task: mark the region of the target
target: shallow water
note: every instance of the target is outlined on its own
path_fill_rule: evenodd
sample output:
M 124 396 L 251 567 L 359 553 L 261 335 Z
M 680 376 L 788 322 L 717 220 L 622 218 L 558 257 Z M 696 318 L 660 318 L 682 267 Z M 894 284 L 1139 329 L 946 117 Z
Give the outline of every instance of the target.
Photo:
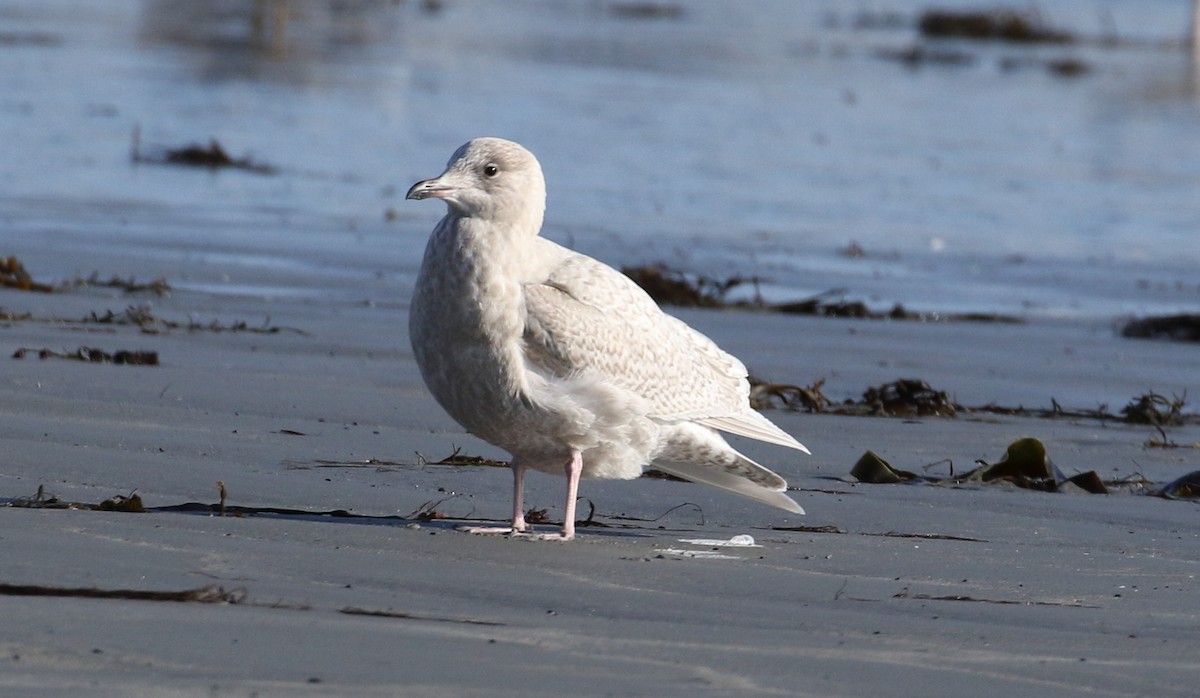
M 880 54 L 915 45 L 919 2 L 625 3 L 590 1 L 394 3 L 388 0 L 118 1 L 13 0 L 0 5 L 0 239 L 40 277 L 96 272 L 154 277 L 164 268 L 190 270 L 177 286 L 225 293 L 287 294 L 287 274 L 333 293 L 367 295 L 380 274 L 404 281 L 414 273 L 423 241 L 442 207 L 401 200 L 409 183 L 438 173 L 452 150 L 473 135 L 501 135 L 523 142 L 542 159 L 550 194 L 546 234 L 616 265 L 662 262 L 699 274 L 761 276 L 765 294 L 784 300 L 836 289 L 881 308 L 1017 313 L 1024 316 L 1106 321 L 1120 315 L 1194 310 L 1200 303 L 1200 73 L 1181 44 L 1192 12 L 1187 0 L 1057 2 L 1041 9 L 1049 22 L 1089 40 L 1073 46 L 1040 48 L 955 42 L 926 45 L 970 54 L 970 65 L 907 67 Z M 144 152 L 217 138 L 228 151 L 281 168 L 277 175 L 131 164 L 128 151 L 135 126 Z M 1083 59 L 1091 70 L 1076 78 L 1056 77 L 1039 65 L 1003 70 L 1002 62 L 1061 57 Z M 1123 42 L 1113 48 L 1093 41 L 1114 31 Z M 650 18 L 631 7 L 679 8 Z M 853 242 L 867 252 L 862 258 L 840 254 Z

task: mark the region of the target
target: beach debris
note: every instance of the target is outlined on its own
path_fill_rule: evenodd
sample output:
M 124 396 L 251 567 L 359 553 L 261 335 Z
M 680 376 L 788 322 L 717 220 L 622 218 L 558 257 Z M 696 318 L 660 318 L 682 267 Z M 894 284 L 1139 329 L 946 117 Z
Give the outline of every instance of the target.
M 905 533 L 894 531 L 888 531 L 881 533 L 865 533 L 861 535 L 871 535 L 884 537 L 929 540 L 939 540 L 969 542 L 978 542 L 985 543 L 989 541 L 971 537 L 945 534 L 925 533 Z
M 81 588 L 40 585 L 24 585 L 0 583 L 0 596 L 27 596 L 133 600 L 146 601 L 237 604 L 243 602 L 247 596 L 246 590 L 242 588 L 227 590 L 217 585 L 207 585 L 202 587 L 177 591 L 169 591 L 134 589 L 103 589 L 92 587 Z
M 659 304 L 681 307 L 696 307 L 718 309 L 736 309 L 811 316 L 883 320 L 906 320 L 928 322 L 946 322 L 959 321 L 1022 324 L 1024 320 L 1015 316 L 993 313 L 949 313 L 909 311 L 900 303 L 887 310 L 874 310 L 861 301 L 845 299 L 846 289 L 833 289 L 799 300 L 776 303 L 767 303 L 756 290 L 751 299 L 729 300 L 730 291 L 750 283 L 756 287 L 765 279 L 736 275 L 723 278 L 689 274 L 660 263 L 648 266 L 624 267 L 620 270 L 636 283 Z
M 750 396 L 752 406 L 757 410 L 776 409 L 853 416 L 881 416 L 909 418 L 931 416 L 955 417 L 962 413 L 984 413 L 1050 419 L 1086 419 L 1122 421 L 1132 424 L 1148 424 L 1158 427 L 1200 423 L 1200 413 L 1184 411 L 1186 404 L 1186 393 L 1168 398 L 1152 391 L 1134 398 L 1121 411 L 1121 416 L 1112 413 L 1105 403 L 1094 409 L 1066 409 L 1053 397 L 1049 408 L 1010 407 L 993 404 L 978 406 L 965 406 L 951 399 L 946 392 L 937 390 L 921 379 L 905 378 L 867 388 L 860 400 L 847 399 L 839 403 L 827 398 L 822 391 L 827 381 L 822 377 L 806 387 L 785 383 L 774 383 L 751 375 L 748 379 L 751 385 Z
M 0 596 L 106 599 L 133 601 L 242 605 L 282 610 L 307 611 L 314 609 L 308 604 L 250 602 L 248 590 L 244 587 L 228 589 L 216 584 L 181 590 L 161 590 L 128 588 L 108 589 L 93 587 L 68 587 L 33 584 L 14 584 L 0 583 Z M 466 618 L 420 615 L 390 610 L 371 610 L 355 607 L 342 607 L 337 612 L 348 615 L 492 626 L 501 626 L 505 623 Z
M 491 626 L 503 626 L 507 624 L 501 622 L 477 620 L 476 619 L 421 615 L 404 612 L 388 610 L 369 610 L 356 607 L 345 607 L 337 610 L 340 613 L 348 615 L 374 617 L 439 622 L 444 622 L 461 624 Z
M 374 458 L 367 458 L 362 460 L 351 461 L 347 460 L 336 460 L 318 459 L 311 461 L 304 461 L 285 459 L 282 464 L 289 470 L 305 470 L 315 468 L 371 468 L 377 472 L 387 472 L 398 471 L 406 468 L 419 467 L 429 464 L 425 462 L 417 463 L 385 460 Z
M 1071 492 L 1076 488 L 1090 494 L 1110 494 L 1109 484 L 1121 484 L 1117 482 L 1105 482 L 1093 469 L 1075 474 L 1057 483 L 1056 491 L 1065 492 Z
M 1127 321 L 1121 329 L 1121 335 L 1128 338 L 1155 339 L 1175 341 L 1200 342 L 1200 314 L 1175 314 L 1177 315 L 1154 316 Z
M 1200 471 L 1192 471 L 1158 489 L 1151 491 L 1153 495 L 1170 499 L 1195 499 L 1200 498 Z
M 263 175 L 273 175 L 279 171 L 276 167 L 253 161 L 249 157 L 235 158 L 229 155 L 225 148 L 215 138 L 211 138 L 207 146 L 194 143 L 177 148 L 164 148 L 152 154 L 144 154 L 141 149 L 140 127 L 135 125 L 131 136 L 130 159 L 135 164 L 158 164 L 202 167 L 210 170 L 225 169 L 235 169 Z
M 821 392 L 826 380 L 820 378 L 808 387 L 766 382 L 751 376 L 751 404 L 757 409 L 779 408 L 817 413 L 863 416 L 883 416 L 909 418 L 931 416 L 954 417 L 963 408 L 949 398 L 946 392 L 934 389 L 922 379 L 902 379 L 867 388 L 860 401 L 848 399 L 841 403 L 834 403 Z
M 1026 437 L 1012 442 L 1001 459 L 993 464 L 984 464 L 962 477 L 964 481 L 989 483 L 999 481 L 1009 483 L 1021 488 L 1052 492 L 1073 491 L 1078 490 L 1094 494 L 1108 494 L 1109 490 L 1099 476 L 1092 470 L 1067 477 L 1056 467 L 1047 454 L 1044 444 L 1036 438 Z
M 680 539 L 679 542 L 687 544 L 699 546 L 722 547 L 763 547 L 755 542 L 753 536 L 746 534 L 739 534 L 727 539 Z
M 100 278 L 98 272 L 94 272 L 90 277 L 78 277 L 64 282 L 58 287 L 63 290 L 91 287 L 102 288 L 113 288 L 121 290 L 128 294 L 144 292 L 151 292 L 158 296 L 167 295 L 172 289 L 164 277 L 160 276 L 147 283 L 138 282 L 134 277 L 124 278 L 113 276 L 106 280 Z
M 548 524 L 552 523 L 549 514 L 548 509 L 542 508 L 543 509 L 531 508 L 524 513 L 525 520 L 529 524 Z
M 691 277 L 683 272 L 670 268 L 663 264 L 635 267 L 622 267 L 621 271 L 641 287 L 658 303 L 682 307 L 726 308 L 733 306 L 725 300 L 730 290 L 746 283 L 752 283 L 758 280 L 735 276 L 720 279 L 704 276 Z
M 1125 422 L 1135 424 L 1147 424 L 1157 426 L 1178 426 L 1185 422 L 1183 410 L 1186 404 L 1186 392 L 1181 396 L 1173 396 L 1169 399 L 1152 391 L 1135 398 L 1120 410 Z
M 74 351 L 57 352 L 48 348 L 36 349 L 24 347 L 18 348 L 11 357 L 15 359 L 22 359 L 31 354 L 36 354 L 39 359 L 58 358 L 93 363 L 108 363 L 122 365 L 159 366 L 158 354 L 154 351 L 135 351 L 121 350 L 111 353 L 91 347 L 82 346 Z
M 768 530 L 776 531 L 793 532 L 867 536 L 927 540 L 937 540 L 980 543 L 988 543 L 988 540 L 973 537 L 938 533 L 914 533 L 894 531 L 878 532 L 856 531 L 850 532 L 832 525 L 809 526 L 805 525 L 790 525 L 788 526 L 772 526 Z
M 92 504 L 73 502 L 64 502 L 57 497 L 46 493 L 44 485 L 39 485 L 35 495 L 15 499 L 7 503 L 7 506 L 18 508 L 45 509 L 61 509 L 107 511 L 111 511 L 127 513 L 144 513 L 148 510 L 144 507 L 141 497 L 134 491 L 127 495 L 116 495 L 96 504 Z
M 418 452 L 417 456 L 419 465 L 483 466 L 488 467 L 511 467 L 509 462 L 486 457 L 467 455 L 463 454 L 460 447 L 452 445 L 452 450 L 451 454 L 437 461 L 432 461 Z
M 749 381 L 751 385 L 750 400 L 752 406 L 757 410 L 780 408 L 798 411 L 802 410 L 812 413 L 822 412 L 825 408 L 833 405 L 832 401 L 823 395 L 821 389 L 825 382 L 823 377 L 806 387 L 802 387 L 790 384 L 782 384 L 766 382 L 750 376 Z
M 50 285 L 34 281 L 32 277 L 17 257 L 11 255 L 5 259 L 0 259 L 0 286 L 21 290 L 48 293 L 55 289 Z
M 59 503 L 59 499 L 52 495 L 47 495 L 43 484 L 39 484 L 35 494 L 31 496 L 18 498 L 8 503 L 8 506 L 23 508 L 52 508 Z
M 876 52 L 876 56 L 882 59 L 897 62 L 912 70 L 928 65 L 959 68 L 974 66 L 977 62 L 977 56 L 966 51 L 941 47 L 931 47 L 919 44 L 915 44 L 906 48 L 898 49 L 881 49 Z M 1090 73 L 1092 69 L 1091 65 L 1080 59 L 1071 57 L 1048 58 L 1037 56 L 1008 56 L 997 59 L 997 68 L 1004 74 L 1026 69 L 1044 69 L 1053 76 L 1061 78 L 1076 78 Z
M 632 20 L 647 20 L 678 19 L 684 15 L 683 7 L 677 3 L 657 2 L 638 2 L 613 2 L 607 5 L 607 10 L 609 15 L 616 18 Z
M 1070 33 L 1047 26 L 1036 12 L 1000 9 L 977 11 L 966 11 L 931 9 L 923 12 L 918 19 L 918 29 L 922 36 L 929 38 L 952 38 L 978 40 L 990 40 L 1020 43 L 1045 43 L 1062 44 L 1075 42 L 1075 37 Z
M 788 526 L 772 526 L 769 530 L 778 531 L 812 533 L 846 534 L 846 531 L 836 526 L 830 525 L 790 525 Z
M 889 484 L 918 479 L 919 476 L 915 473 L 894 468 L 892 465 L 872 451 L 868 451 L 860 457 L 849 473 L 860 482 L 874 484 Z
M 1051 44 L 1063 46 L 1077 44 L 1078 38 L 1071 33 L 1049 27 L 1035 11 L 1000 9 L 963 11 L 936 9 L 925 10 L 917 19 L 917 29 L 921 39 L 934 42 L 933 46 L 920 43 L 901 49 L 883 49 L 876 52 L 878 57 L 899 62 L 911 69 L 927 65 L 962 67 L 975 65 L 977 56 L 959 47 L 949 48 L 939 43 L 944 40 L 996 42 L 1012 45 Z M 1082 60 L 1071 56 L 1048 57 L 1024 54 L 1019 56 L 1003 56 L 996 61 L 999 70 L 1006 73 L 1028 68 L 1041 68 L 1058 78 L 1076 78 L 1091 71 L 1091 66 Z M 1111 37 L 1104 41 L 1105 46 L 1116 44 Z
M 946 392 L 933 389 L 925 381 L 918 379 L 900 379 L 874 387 L 870 387 L 864 392 L 862 403 L 871 407 L 875 414 L 886 416 L 912 417 L 917 416 L 931 416 L 954 417 L 958 408 L 949 398 Z
M 713 560 L 740 560 L 745 558 L 740 556 L 724 554 L 715 550 L 699 550 L 675 548 L 655 548 L 654 551 L 658 553 L 657 557 L 662 558 L 668 557 Z
M 763 546 L 757 544 L 752 536 L 747 534 L 734 535 L 729 539 L 679 539 L 680 543 L 707 548 L 702 550 L 671 548 L 657 548 L 660 557 L 670 556 L 674 557 L 698 559 L 745 559 L 739 556 L 729 555 L 719 551 L 723 548 L 758 548 Z
M 429 500 L 425 502 L 412 512 L 405 518 L 410 520 L 429 521 L 448 519 L 458 517 L 453 517 L 436 508 L 447 501 L 458 498 L 460 495 L 454 492 L 448 496 L 437 500 Z
M 19 259 L 13 255 L 6 258 L 0 258 L 0 286 L 20 290 L 46 293 L 50 293 L 88 287 L 116 288 L 131 293 L 150 291 L 160 296 L 167 294 L 172 289 L 164 277 L 159 277 L 148 283 L 139 283 L 132 277 L 126 279 L 114 276 L 102 281 L 97 271 L 88 277 L 78 277 L 62 282 L 57 285 L 35 281 Z
M 406 517 L 394 516 L 369 516 L 353 514 L 344 509 L 326 510 L 308 510 L 274 507 L 261 507 L 230 505 L 226 504 L 224 515 L 238 518 L 261 515 L 283 517 L 291 516 L 311 518 L 359 518 L 371 520 L 378 519 L 407 521 Z M 179 504 L 147 507 L 147 512 L 160 512 L 202 514 L 210 516 L 219 515 L 221 511 L 219 503 L 184 502 Z
M 838 250 L 838 254 L 844 257 L 851 258 L 862 258 L 867 256 L 867 253 L 865 249 L 855 241 L 851 240 L 847 246 Z
M 1162 425 L 1156 424 L 1154 426 L 1159 435 L 1159 438 L 1152 437 L 1142 444 L 1147 448 L 1160 448 L 1164 449 L 1187 448 L 1200 449 L 1200 442 L 1189 444 L 1179 444 L 1168 436 Z
M 871 451 L 864 454 L 851 470 L 851 475 L 861 482 L 869 484 L 890 484 L 902 482 L 920 482 L 948 486 L 976 483 L 1003 483 L 1024 489 L 1051 492 L 1085 492 L 1095 494 L 1109 494 L 1108 485 L 1122 483 L 1106 483 L 1092 470 L 1067 477 L 1051 462 L 1043 443 L 1036 438 L 1026 437 L 1011 442 L 1000 461 L 990 464 L 979 460 L 979 466 L 963 475 L 946 477 L 922 475 L 897 469 Z
M 1067 57 L 1049 59 L 1040 57 L 1032 57 L 1028 56 L 1014 57 L 999 58 L 998 67 L 1003 72 L 1010 72 L 1030 68 L 1044 68 L 1053 76 L 1065 78 L 1072 78 L 1081 76 L 1093 70 L 1089 64 L 1077 58 Z
M 743 555 L 732 555 L 721 552 L 721 548 L 730 547 L 730 541 L 708 540 L 708 538 L 694 538 L 694 540 L 683 540 L 678 542 L 693 544 L 697 546 L 704 546 L 704 549 L 681 548 L 654 548 L 654 552 L 658 554 L 659 558 L 682 558 L 696 560 L 744 560 Z M 753 547 L 757 548 L 762 546 L 733 546 L 737 547 Z
M 1078 608 L 1098 608 L 1097 606 L 1084 604 L 1078 601 L 1068 602 L 1059 602 L 1011 599 L 994 599 L 978 598 L 965 595 L 943 595 L 935 596 L 922 593 L 912 593 L 906 588 L 891 596 L 895 599 L 905 599 L 970 602 L 1003 605 L 1040 606 L 1060 606 Z
M 94 311 L 79 319 L 50 316 L 35 316 L 29 313 L 18 315 L 0 310 L 0 320 L 12 322 L 37 322 L 57 324 L 136 326 L 143 334 L 159 334 L 165 331 L 176 330 L 216 332 L 271 334 L 288 332 L 307 337 L 308 332 L 297 328 L 271 325 L 269 315 L 261 325 L 251 325 L 243 320 L 227 324 L 214 319 L 207 323 L 191 319 L 186 322 L 182 322 L 158 317 L 152 311 L 150 306 L 142 304 L 127 307 L 124 311 L 118 312 L 107 310 L 100 314 Z
M 1078 77 L 1090 72 L 1092 69 L 1091 65 L 1079 59 L 1068 57 L 1067 58 L 1053 59 L 1045 61 L 1044 66 L 1051 74 L 1059 77 L 1068 78 Z
M 9 323 L 27 321 L 33 319 L 32 313 L 17 313 L 4 308 L 0 308 L 0 322 Z
M 699 517 L 695 525 L 704 526 L 706 522 L 702 506 L 691 502 L 685 502 L 669 508 L 658 516 L 650 518 L 634 516 L 626 514 L 609 514 L 604 517 L 612 520 L 651 523 L 659 522 L 680 509 L 694 509 Z M 611 526 L 594 521 L 595 507 L 593 503 L 585 498 L 580 498 L 586 500 L 591 506 L 591 512 L 586 520 L 580 524 L 606 527 Z
M 303 470 L 315 468 L 370 468 L 377 472 L 395 472 L 413 468 L 421 468 L 437 465 L 464 466 L 509 467 L 509 462 L 478 456 L 462 455 L 460 447 L 454 446 L 452 454 L 440 460 L 434 461 L 419 452 L 415 453 L 416 457 L 414 461 L 397 461 L 374 458 L 368 458 L 361 460 L 338 460 L 318 459 L 310 461 L 303 461 L 287 459 L 282 462 L 288 470 Z
M 973 65 L 976 61 L 976 57 L 972 54 L 959 50 L 940 48 L 933 48 L 917 44 L 901 49 L 881 49 L 876 53 L 880 58 L 896 61 L 911 69 L 926 65 L 950 66 L 961 67 Z
M 898 304 L 886 313 L 873 311 L 863 301 L 850 301 L 843 298 L 828 300 L 832 296 L 840 295 L 845 290 L 835 289 L 806 299 L 769 305 L 765 309 L 786 314 L 842 318 L 871 319 L 915 319 Z
M 143 504 L 141 497 L 135 491 L 128 496 L 118 495 L 105 500 L 96 505 L 95 509 L 101 511 L 111 511 L 127 513 L 146 513 L 146 509 Z
M 1055 480 L 1055 468 L 1047 456 L 1044 444 L 1036 438 L 1026 437 L 1012 442 L 1001 459 L 993 464 L 985 464 L 967 475 L 966 479 L 987 482 L 999 479 L 1014 481 L 1023 481 L 1027 483 Z

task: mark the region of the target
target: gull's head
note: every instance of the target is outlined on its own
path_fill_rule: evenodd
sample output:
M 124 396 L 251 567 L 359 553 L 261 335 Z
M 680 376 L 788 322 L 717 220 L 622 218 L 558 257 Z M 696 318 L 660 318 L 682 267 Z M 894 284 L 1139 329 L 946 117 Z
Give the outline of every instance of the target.
M 406 195 L 407 199 L 441 198 L 446 202 L 452 214 L 462 217 L 482 218 L 491 222 L 530 226 L 535 235 L 540 229 L 545 207 L 545 183 L 540 166 L 534 155 L 517 143 L 499 138 L 484 137 L 472 140 L 462 146 L 451 156 L 446 169 L 439 177 L 414 183 Z

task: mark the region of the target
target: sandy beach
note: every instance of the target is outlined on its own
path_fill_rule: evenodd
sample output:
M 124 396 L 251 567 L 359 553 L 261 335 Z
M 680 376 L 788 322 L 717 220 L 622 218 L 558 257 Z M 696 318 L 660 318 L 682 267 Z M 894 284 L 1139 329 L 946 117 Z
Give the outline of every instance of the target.
M 963 471 L 976 459 L 996 460 L 1017 436 L 1038 436 L 1064 473 L 1095 470 L 1108 479 L 1140 474 L 1163 483 L 1196 467 L 1196 449 L 1144 449 L 1153 429 L 1090 421 L 967 416 L 910 420 L 772 412 L 772 419 L 807 441 L 816 456 L 796 458 L 768 445 L 741 442 L 748 454 L 786 476 L 809 516 L 795 517 L 697 485 L 653 480 L 584 482 L 582 511 L 604 526 L 582 527 L 578 541 L 559 545 L 473 536 L 452 530 L 460 518 L 504 519 L 511 478 L 503 468 L 427 465 L 453 451 L 501 458 L 505 455 L 461 432 L 425 393 L 407 348 L 403 308 L 174 293 L 145 300 L 95 289 L 63 294 L 2 293 L 8 312 L 71 318 L 147 300 L 162 319 L 200 317 L 301 330 L 265 333 L 82 326 L 30 321 L 7 322 L 1 337 L 6 358 L 22 347 L 158 351 L 160 366 L 122 366 L 56 359 L 7 358 L 3 384 L 4 497 L 44 496 L 91 504 L 136 491 L 148 508 L 217 501 L 217 480 L 225 482 L 230 507 L 305 509 L 314 515 L 215 516 L 193 513 L 1 508 L 6 584 L 75 589 L 182 591 L 218 584 L 238 604 L 5 595 L 1 690 L 16 695 L 410 695 L 434 690 L 449 695 L 523 695 L 545 691 L 598 695 L 862 695 L 870 692 L 1091 695 L 1190 695 L 1197 676 L 1195 503 L 1128 494 L 1084 495 L 1040 493 L 999 486 L 968 488 L 853 484 L 845 479 L 856 458 L 868 448 L 911 470 L 947 458 Z M 797 359 L 778 348 L 795 340 L 810 355 L 838 356 L 828 392 L 881 375 L 917 375 L 969 402 L 1093 401 L 1114 403 L 1124 389 L 1198 370 L 1192 346 L 1116 340 L 1104 329 L 843 321 L 695 310 L 680 315 L 736 352 L 759 374 L 792 381 Z M 561 480 L 534 475 L 527 501 L 555 522 Z M 686 540 L 724 540 L 751 535 L 758 547 L 724 547 Z M 1171 429 L 1179 443 L 1200 442 L 1200 429 Z M 403 299 L 400 285 L 370 291 Z M 452 518 L 417 521 L 429 509 Z M 960 362 L 940 358 L 951 343 Z M 1023 350 L 1032 337 L 1047 349 Z M 342 509 L 358 518 L 321 516 Z
M 188 1 L 76 4 L 39 0 L 0 13 L 1 121 L 11 155 L 0 162 L 0 258 L 16 257 L 49 294 L 0 287 L 0 696 L 731 696 L 1193 696 L 1200 681 L 1200 535 L 1197 502 L 1145 494 L 1200 467 L 1200 354 L 1195 343 L 1125 339 L 1118 328 L 1127 316 L 1195 310 L 1196 139 L 1194 84 L 1176 44 L 1050 47 L 1089 62 L 1079 78 L 997 68 L 1017 50 L 993 45 L 975 50 L 972 68 L 910 68 L 878 54 L 912 43 L 915 3 L 885 3 L 872 24 L 832 2 L 743 13 L 721 3 L 686 2 L 675 15 L 629 3 L 334 3 L 296 0 L 294 15 L 229 17 Z M 812 457 L 733 437 L 736 448 L 785 477 L 808 516 L 795 516 L 699 485 L 656 479 L 582 482 L 577 540 L 565 544 L 473 536 L 454 527 L 509 515 L 511 473 L 488 463 L 438 464 L 448 456 L 506 458 L 446 417 L 423 386 L 410 350 L 406 315 L 421 251 L 442 207 L 401 200 L 411 182 L 436 175 L 455 146 L 484 133 L 521 139 L 544 162 L 550 195 L 546 235 L 616 266 L 665 262 L 692 275 L 759 275 L 771 301 L 829 292 L 882 309 L 1018 314 L 1021 323 L 854 320 L 730 310 L 669 309 L 772 382 L 820 388 L 835 404 L 902 377 L 922 380 L 966 408 L 1062 409 L 1073 416 L 1039 417 L 966 409 L 951 417 L 872 417 L 771 410 L 770 418 L 813 450 Z M 996 461 L 1019 438 L 1036 437 L 1065 476 L 1094 471 L 1112 494 L 1041 492 L 1009 485 L 859 484 L 848 473 L 867 450 L 905 470 L 944 477 Z M 232 155 L 270 166 L 269 171 L 159 164 L 165 149 L 218 138 Z M 1121 421 L 1121 408 L 1147 393 L 1183 401 L 1188 423 L 1163 429 Z M 525 499 L 551 530 L 561 519 L 562 479 L 531 473 Z M 1161 6 L 1138 31 L 1169 37 L 1177 20 Z M 97 352 L 155 358 L 152 366 L 78 361 Z M 1112 21 L 1123 30 L 1147 12 L 1142 3 L 1116 3 Z M 1051 19 L 1090 17 L 1093 10 L 1056 2 Z M 932 97 L 964 94 L 956 112 Z

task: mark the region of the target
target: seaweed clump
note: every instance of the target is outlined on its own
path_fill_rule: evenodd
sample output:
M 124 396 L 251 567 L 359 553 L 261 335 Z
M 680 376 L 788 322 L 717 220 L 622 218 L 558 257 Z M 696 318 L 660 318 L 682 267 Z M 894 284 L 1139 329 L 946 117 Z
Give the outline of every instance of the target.
M 862 403 L 869 406 L 876 415 L 908 417 L 931 416 L 954 417 L 959 407 L 948 396 L 946 392 L 936 390 L 923 380 L 915 379 L 901 379 L 875 387 L 870 387 L 864 393 Z
M 1183 409 L 1186 404 L 1185 397 L 1175 396 L 1169 399 L 1152 391 L 1130 401 L 1121 411 L 1125 422 L 1135 424 L 1146 424 L 1156 426 L 1178 426 L 1185 423 Z
M 1093 494 L 1106 494 L 1110 492 L 1108 485 L 1093 470 L 1066 477 L 1052 462 L 1043 443 L 1035 438 L 1025 437 L 1011 443 L 1000 460 L 994 463 L 978 462 L 978 467 L 962 475 L 945 477 L 920 475 L 896 468 L 872 451 L 866 452 L 852 468 L 851 474 L 857 481 L 870 484 L 890 484 L 915 481 L 942 485 L 981 484 L 1005 484 L 1022 489 L 1050 492 L 1080 491 Z
M 1035 14 L 1004 9 L 987 11 L 957 11 L 932 9 L 924 11 L 918 21 L 919 32 L 927 38 L 960 38 L 978 40 L 995 40 L 1018 43 L 1071 43 L 1076 39 L 1069 33 L 1048 27 Z
M 248 157 L 236 158 L 230 155 L 222 145 L 213 137 L 207 145 L 191 144 L 177 148 L 166 148 L 157 153 L 145 154 L 141 151 L 140 130 L 135 127 L 131 140 L 130 157 L 133 164 L 164 164 L 207 168 L 211 170 L 224 169 L 235 169 L 265 175 L 272 175 L 278 172 L 277 167 L 254 161 Z
M 1159 339 L 1177 341 L 1200 342 L 1200 314 L 1175 314 L 1177 315 L 1155 316 L 1128 321 L 1121 329 L 1122 336 L 1129 338 L 1152 339 Z
M 902 379 L 867 388 L 861 400 L 848 400 L 837 404 L 821 393 L 825 380 L 821 378 L 808 387 L 767 382 L 751 377 L 750 402 L 755 409 L 783 408 L 791 410 L 857 416 L 877 416 L 910 418 L 930 416 L 953 417 L 964 408 L 952 400 L 945 391 L 937 391 L 922 379 Z
M 91 287 L 114 288 L 130 294 L 149 291 L 161 296 L 170 292 L 171 288 L 164 277 L 159 277 L 148 283 L 140 283 L 131 277 L 127 279 L 114 276 L 106 280 L 101 279 L 96 271 L 88 278 L 81 277 L 61 282 L 57 285 L 36 281 L 16 256 L 10 256 L 6 258 L 0 258 L 0 286 L 24 291 L 48 293 Z
M 36 354 L 39 359 L 58 358 L 79 361 L 87 363 L 107 363 L 121 365 L 143 365 L 154 366 L 159 365 L 158 353 L 154 351 L 139 351 L 121 350 L 111 353 L 91 347 L 81 346 L 77 350 L 69 352 L 59 352 L 46 348 L 40 349 L 20 348 L 15 351 L 11 358 L 22 359 L 31 354 Z
M 640 267 L 623 267 L 621 271 L 641 287 L 658 303 L 683 307 L 726 308 L 734 305 L 726 301 L 727 293 L 734 288 L 752 280 L 737 276 L 721 279 L 702 276 L 693 281 L 689 280 L 683 273 L 660 264 Z
M 47 284 L 34 281 L 31 275 L 16 256 L 10 256 L 6 259 L 0 259 L 0 286 L 26 291 L 33 291 L 47 293 L 53 292 L 54 288 Z
M 643 2 L 619 2 L 609 5 L 608 10 L 609 14 L 615 18 L 631 20 L 672 20 L 681 18 L 684 13 L 683 7 L 677 3 Z
M 934 9 L 924 11 L 916 21 L 921 38 L 935 42 L 947 39 L 982 42 L 999 42 L 1015 45 L 1045 44 L 1072 45 L 1079 41 L 1074 34 L 1047 26 L 1035 11 L 1002 9 L 965 11 Z M 975 64 L 977 57 L 967 51 L 937 46 L 915 45 L 903 50 L 883 50 L 878 53 L 879 57 L 897 61 L 912 69 L 925 65 L 966 66 Z M 1025 68 L 1045 68 L 1051 75 L 1062 78 L 1074 78 L 1088 73 L 1092 67 L 1077 58 L 1046 58 L 1031 56 L 1001 58 L 998 64 L 1003 73 Z
M 728 301 L 729 291 L 746 284 L 757 284 L 762 280 L 758 277 L 745 277 L 737 275 L 723 278 L 700 276 L 694 277 L 661 264 L 635 267 L 624 267 L 620 270 L 638 285 L 658 304 L 685 307 L 752 310 L 811 316 L 879 320 L 883 319 L 937 322 L 948 321 L 990 322 L 1020 324 L 1023 320 L 1015 316 L 992 313 L 946 313 L 910 311 L 899 303 L 886 310 L 874 310 L 864 302 L 842 298 L 845 289 L 835 289 L 798 300 L 778 303 L 765 302 L 757 292 L 750 300 Z M 843 251 L 846 256 L 861 256 L 865 254 L 859 247 L 855 246 Z

